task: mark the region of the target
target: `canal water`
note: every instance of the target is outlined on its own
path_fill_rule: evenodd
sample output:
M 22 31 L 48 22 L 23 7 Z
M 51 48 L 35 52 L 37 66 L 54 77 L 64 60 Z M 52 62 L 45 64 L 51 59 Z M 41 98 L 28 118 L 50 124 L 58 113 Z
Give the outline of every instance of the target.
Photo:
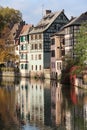
M 57 82 L 48 80 L 39 80 L 24 78 L 18 79 L 20 78 L 15 79 L 10 77 L 3 77 L 3 80 L 1 77 L 0 82 L 0 130 L 87 130 L 87 91 L 76 87 L 74 86 L 63 85 Z

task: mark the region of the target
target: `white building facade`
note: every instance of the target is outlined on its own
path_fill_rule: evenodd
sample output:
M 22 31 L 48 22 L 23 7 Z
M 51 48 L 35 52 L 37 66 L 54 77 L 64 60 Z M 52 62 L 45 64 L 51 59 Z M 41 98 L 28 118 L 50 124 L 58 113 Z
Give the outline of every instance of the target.
M 29 49 L 30 51 L 29 46 L 29 33 L 28 35 L 30 28 L 33 26 L 31 25 L 24 25 L 24 26 L 21 32 L 20 37 L 20 46 L 19 50 L 20 60 L 20 72 L 21 76 L 25 77 L 29 77 L 29 61 L 30 63 L 29 56 Z

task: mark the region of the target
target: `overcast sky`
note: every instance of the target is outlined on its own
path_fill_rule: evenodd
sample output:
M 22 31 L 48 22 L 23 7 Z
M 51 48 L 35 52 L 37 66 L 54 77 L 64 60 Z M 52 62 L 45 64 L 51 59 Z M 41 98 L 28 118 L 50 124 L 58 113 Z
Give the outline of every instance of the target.
M 69 19 L 72 16 L 78 16 L 82 13 L 86 12 L 87 10 L 87 0 L 59 0 L 61 1 L 57 0 L 0 0 L 0 5 L 4 7 L 8 7 L 7 6 L 15 9 L 20 10 L 21 14 L 22 12 L 23 20 L 27 23 L 36 25 L 42 17 L 45 11 L 46 10 L 48 9 L 54 11 L 52 12 L 57 11 L 61 11 L 63 8 L 65 11 L 65 13 Z

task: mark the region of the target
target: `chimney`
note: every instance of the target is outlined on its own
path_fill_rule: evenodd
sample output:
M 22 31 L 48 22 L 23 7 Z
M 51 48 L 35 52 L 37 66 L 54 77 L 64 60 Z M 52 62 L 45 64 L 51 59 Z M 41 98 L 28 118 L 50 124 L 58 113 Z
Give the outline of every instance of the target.
M 50 14 L 51 12 L 51 10 L 46 10 L 46 15 Z
M 63 12 L 64 14 L 64 9 L 62 10 Z

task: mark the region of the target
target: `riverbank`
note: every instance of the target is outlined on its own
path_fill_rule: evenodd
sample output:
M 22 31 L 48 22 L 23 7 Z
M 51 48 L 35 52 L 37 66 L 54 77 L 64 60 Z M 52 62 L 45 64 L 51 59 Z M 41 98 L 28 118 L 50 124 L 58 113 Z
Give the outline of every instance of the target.
M 13 68 L 7 67 L 9 68 L 1 68 L 0 75 L 0 76 L 2 80 L 7 79 L 6 77 L 9 77 L 9 81 L 10 80 L 14 81 L 15 79 L 15 78 L 19 77 L 17 78 L 22 78 L 22 77 L 26 78 L 30 78 L 38 80 L 43 80 L 47 79 L 51 80 L 50 75 L 50 73 L 47 73 L 45 72 L 46 75 L 41 77 L 42 76 L 38 76 L 38 75 L 32 77 L 28 76 L 26 77 L 25 75 L 21 75 L 21 74 L 17 68 Z M 87 89 L 87 87 L 86 78 L 85 80 L 81 77 L 76 77 L 72 79 L 74 80 L 72 81 L 74 82 L 70 81 L 69 80 L 72 80 L 68 78 L 68 79 L 68 83 L 70 83 L 70 84 L 80 88 L 83 89 Z M 57 82 L 61 82 L 61 80 L 53 79 L 52 80 Z

